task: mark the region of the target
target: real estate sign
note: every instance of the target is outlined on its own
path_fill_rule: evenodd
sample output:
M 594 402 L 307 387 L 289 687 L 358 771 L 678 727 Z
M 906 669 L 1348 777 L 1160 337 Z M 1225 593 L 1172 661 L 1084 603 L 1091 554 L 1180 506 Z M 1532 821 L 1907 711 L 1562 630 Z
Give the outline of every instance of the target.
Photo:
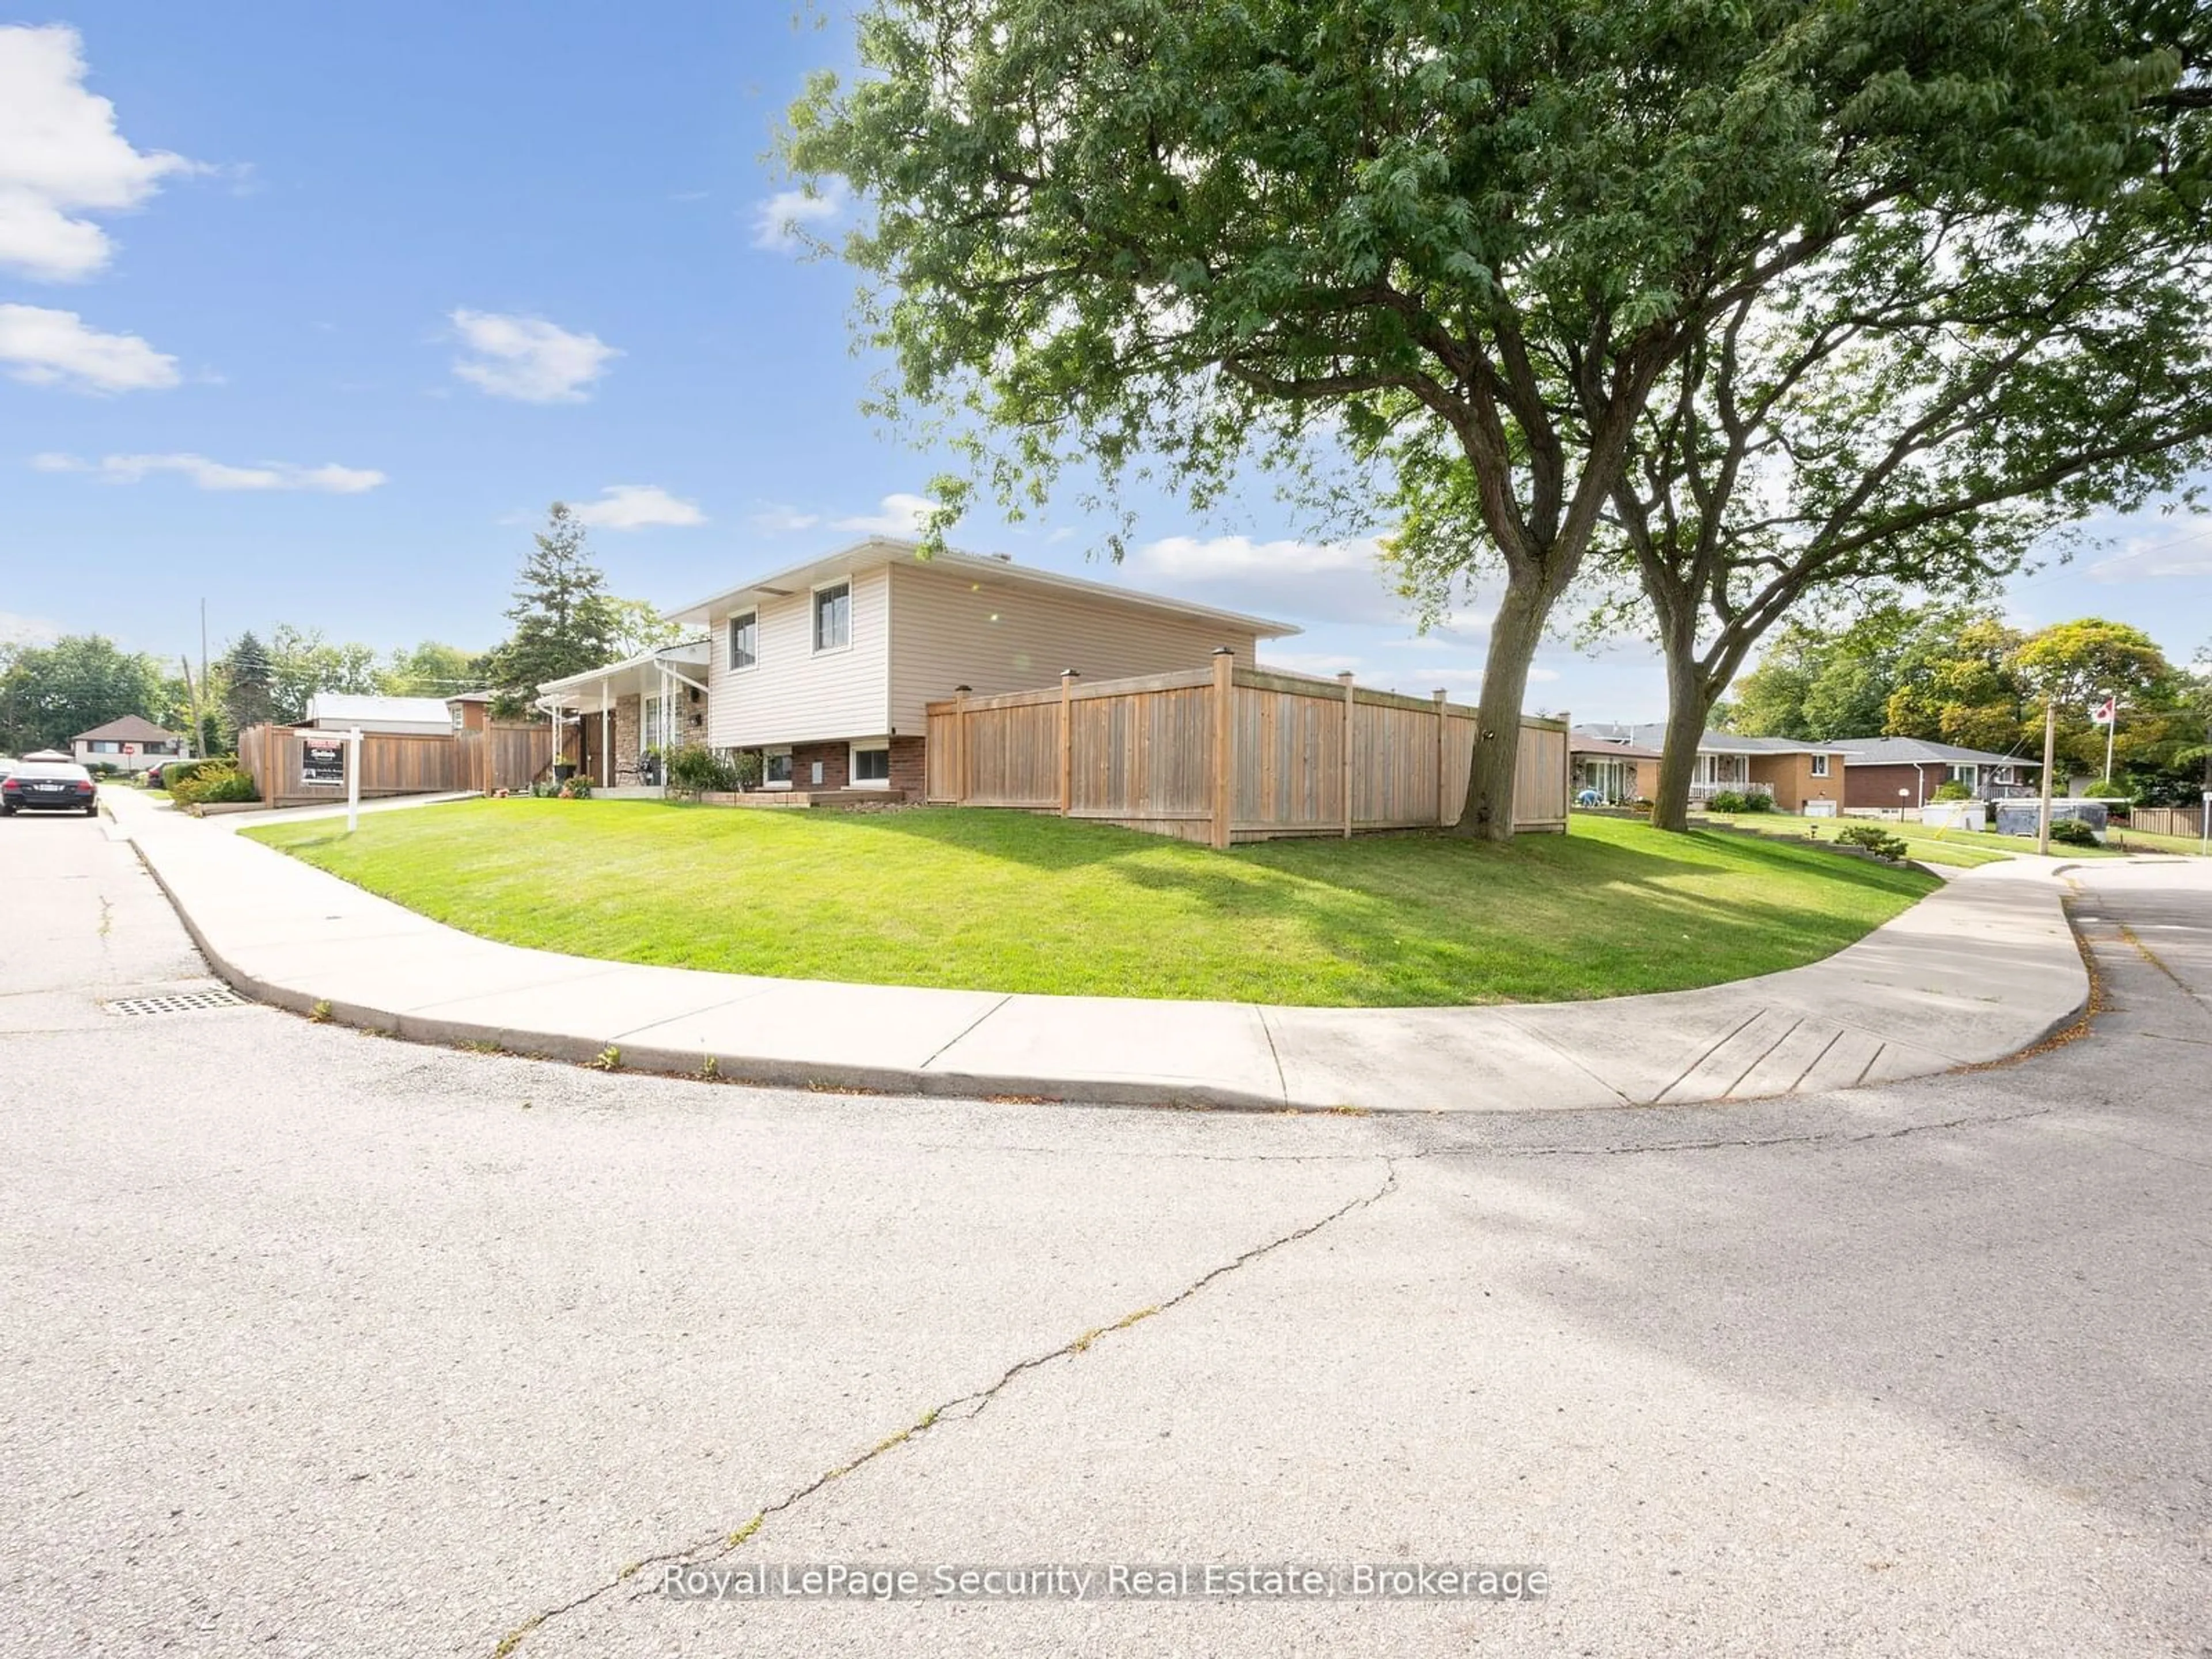
M 345 741 L 341 738 L 325 739 L 307 737 L 301 741 L 301 780 L 303 786 L 343 786 L 345 781 Z

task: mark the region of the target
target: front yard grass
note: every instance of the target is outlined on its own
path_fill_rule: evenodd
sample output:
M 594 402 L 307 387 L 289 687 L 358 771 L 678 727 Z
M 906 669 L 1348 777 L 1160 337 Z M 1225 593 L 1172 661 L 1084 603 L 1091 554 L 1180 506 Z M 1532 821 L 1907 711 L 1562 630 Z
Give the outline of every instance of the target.
M 1790 968 L 1829 955 L 1906 908 L 1936 884 L 1925 876 L 1802 848 L 1715 835 L 1665 836 L 1642 823 L 1577 817 L 1571 835 L 1525 836 L 1502 848 L 1429 832 L 1263 843 L 1224 853 L 1116 828 L 1002 811 L 922 808 L 875 814 L 728 809 L 647 802 L 478 800 L 367 817 L 351 838 L 335 818 L 268 825 L 244 832 L 452 926 L 512 944 L 616 960 L 787 977 L 1009 991 L 1339 1006 L 1417 1006 L 1571 1000 L 1690 988 Z

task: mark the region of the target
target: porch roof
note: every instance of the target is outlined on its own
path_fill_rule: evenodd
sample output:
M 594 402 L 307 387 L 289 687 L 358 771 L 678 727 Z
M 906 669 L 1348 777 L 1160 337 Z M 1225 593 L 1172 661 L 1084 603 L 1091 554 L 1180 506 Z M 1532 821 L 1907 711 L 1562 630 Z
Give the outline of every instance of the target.
M 664 665 L 689 679 L 703 683 L 711 654 L 710 641 L 702 637 L 640 653 L 621 661 L 540 684 L 537 702 L 544 709 L 592 712 L 631 695 L 659 696 L 661 689 Z

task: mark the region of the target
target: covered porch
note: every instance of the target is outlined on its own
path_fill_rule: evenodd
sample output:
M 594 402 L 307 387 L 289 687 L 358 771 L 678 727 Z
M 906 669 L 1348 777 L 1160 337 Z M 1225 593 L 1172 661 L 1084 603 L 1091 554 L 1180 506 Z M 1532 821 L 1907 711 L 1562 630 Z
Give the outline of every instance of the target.
M 557 753 L 599 792 L 657 798 L 665 792 L 665 756 L 672 748 L 704 740 L 710 644 L 700 638 L 635 655 L 623 661 L 542 684 L 536 703 L 556 724 Z

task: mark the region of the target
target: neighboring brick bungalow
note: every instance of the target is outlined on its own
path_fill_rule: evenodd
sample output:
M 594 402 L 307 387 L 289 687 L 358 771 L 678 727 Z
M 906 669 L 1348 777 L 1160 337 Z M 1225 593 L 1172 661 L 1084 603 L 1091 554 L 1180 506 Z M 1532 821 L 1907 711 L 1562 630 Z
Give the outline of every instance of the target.
M 2037 793 L 2041 762 L 1917 738 L 1882 738 L 1833 739 L 1845 757 L 1845 805 L 1847 809 L 1914 810 L 1934 800 L 1937 790 L 1947 782 L 1964 783 L 1975 799 L 1990 801 Z
M 658 782 L 648 751 L 689 743 L 762 755 L 764 787 L 802 797 L 918 799 L 923 792 L 927 703 L 952 697 L 961 687 L 980 696 L 1054 686 L 1067 667 L 1094 681 L 1201 668 L 1224 645 L 1240 663 L 1253 665 L 1258 641 L 1297 633 L 1292 626 L 985 556 L 948 550 L 924 558 L 914 542 L 874 537 L 818 559 L 742 583 L 669 614 L 702 637 L 540 687 L 539 705 L 572 730 L 566 751 L 595 784 L 651 787 Z
M 1839 744 L 1707 732 L 1700 737 L 1691 790 L 1692 805 L 1724 792 L 1766 793 L 1781 811 L 1800 814 L 1810 802 L 1842 803 L 1844 779 L 1844 753 Z M 1661 724 L 1597 725 L 1575 728 L 1571 746 L 1578 780 L 1588 776 L 1606 799 L 1650 799 L 1656 794 L 1665 730 Z M 1622 774 L 1607 763 L 1623 759 L 1633 763 L 1632 794 L 1606 795 L 1606 783 Z

